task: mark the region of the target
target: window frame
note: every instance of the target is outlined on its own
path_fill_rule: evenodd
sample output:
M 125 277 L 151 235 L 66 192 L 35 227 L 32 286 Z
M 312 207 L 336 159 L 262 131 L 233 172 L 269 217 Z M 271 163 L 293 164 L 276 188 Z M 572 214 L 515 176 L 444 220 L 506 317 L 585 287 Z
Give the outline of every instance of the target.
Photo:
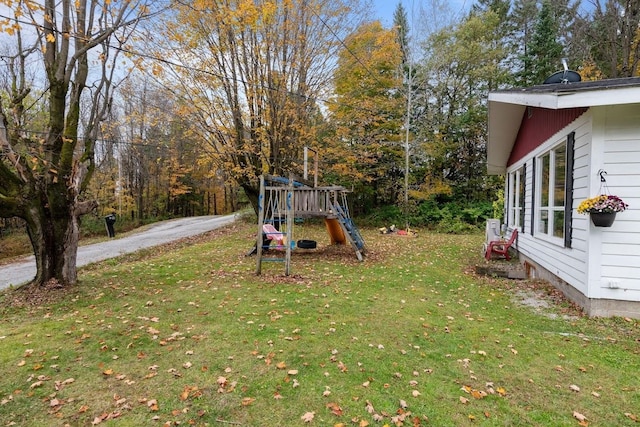
M 532 190 L 535 194 L 533 198 L 534 202 L 532 232 L 542 239 L 567 248 L 571 248 L 572 220 L 574 148 L 575 132 L 570 132 L 564 140 L 558 142 L 548 149 L 533 158 L 533 164 L 539 166 L 534 169 Z M 558 174 L 563 175 L 562 191 L 561 195 L 556 192 L 559 188 L 557 184 Z M 565 166 L 561 171 L 558 167 L 558 160 L 561 156 Z M 546 229 L 541 228 L 544 224 L 541 219 L 546 215 Z M 562 223 L 556 225 L 557 217 L 562 217 Z M 543 199 L 547 200 L 547 206 L 542 206 Z M 562 199 L 562 205 L 557 203 Z M 548 155 L 548 165 L 546 160 Z M 562 234 L 557 234 L 558 230 Z M 542 187 L 546 184 L 546 188 Z
M 526 164 L 523 164 L 509 173 L 508 180 L 507 220 L 508 227 L 512 229 L 524 230 L 526 199 Z

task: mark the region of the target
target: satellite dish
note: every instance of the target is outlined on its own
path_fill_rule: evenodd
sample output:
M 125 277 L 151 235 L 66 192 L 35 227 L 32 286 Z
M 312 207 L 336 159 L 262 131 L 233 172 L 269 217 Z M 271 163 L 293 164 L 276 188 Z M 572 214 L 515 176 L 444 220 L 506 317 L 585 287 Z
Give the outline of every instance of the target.
M 553 74 L 544 81 L 543 84 L 558 84 L 560 83 L 565 84 L 579 82 L 581 81 L 581 77 L 579 73 L 571 70 L 562 70 L 564 71 L 559 71 Z

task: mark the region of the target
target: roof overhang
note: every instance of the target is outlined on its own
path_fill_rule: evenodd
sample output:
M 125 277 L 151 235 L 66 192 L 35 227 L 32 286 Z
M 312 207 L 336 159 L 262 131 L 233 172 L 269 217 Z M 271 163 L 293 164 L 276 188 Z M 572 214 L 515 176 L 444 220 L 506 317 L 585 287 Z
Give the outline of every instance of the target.
M 488 99 L 488 133 L 487 156 L 487 172 L 492 175 L 504 174 L 510 154 L 514 145 L 527 107 L 536 107 L 557 110 L 571 108 L 589 107 L 640 103 L 640 78 L 625 78 L 564 84 L 557 84 L 536 86 L 528 88 L 513 90 L 506 90 L 491 92 Z

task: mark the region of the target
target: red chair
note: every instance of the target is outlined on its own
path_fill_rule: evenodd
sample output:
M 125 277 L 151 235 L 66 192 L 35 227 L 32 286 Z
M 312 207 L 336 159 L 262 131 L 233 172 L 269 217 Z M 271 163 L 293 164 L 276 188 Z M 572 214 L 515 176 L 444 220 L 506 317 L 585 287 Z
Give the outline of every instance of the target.
M 499 255 L 507 260 L 510 260 L 509 249 L 513 244 L 517 238 L 518 232 L 517 230 L 513 230 L 510 239 L 507 241 L 503 240 L 493 241 L 489 242 L 485 255 L 486 260 L 490 260 L 493 254 Z

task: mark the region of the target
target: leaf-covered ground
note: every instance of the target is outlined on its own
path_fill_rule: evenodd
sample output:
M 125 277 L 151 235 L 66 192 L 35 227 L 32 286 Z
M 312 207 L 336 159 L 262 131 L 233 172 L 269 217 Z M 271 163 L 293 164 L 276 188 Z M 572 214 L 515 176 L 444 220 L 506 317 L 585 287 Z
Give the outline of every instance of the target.
M 262 276 L 255 276 L 256 258 L 245 256 L 251 247 L 256 226 L 242 223 L 193 239 L 90 266 L 81 271 L 81 284 L 69 290 L 52 286 L 43 293 L 28 289 L 9 290 L 0 296 L 0 425 L 119 426 L 164 425 L 321 426 L 449 426 L 472 425 L 495 426 L 636 426 L 640 411 L 640 326 L 632 319 L 588 319 L 544 283 L 475 276 L 473 264 L 483 262 L 480 252 L 482 237 L 420 233 L 415 237 L 378 234 L 376 230 L 363 230 L 369 253 L 361 264 L 348 246 L 331 246 L 321 223 L 296 226 L 296 239 L 317 239 L 319 249 L 294 251 L 291 276 L 284 276 L 281 262 L 264 262 Z

